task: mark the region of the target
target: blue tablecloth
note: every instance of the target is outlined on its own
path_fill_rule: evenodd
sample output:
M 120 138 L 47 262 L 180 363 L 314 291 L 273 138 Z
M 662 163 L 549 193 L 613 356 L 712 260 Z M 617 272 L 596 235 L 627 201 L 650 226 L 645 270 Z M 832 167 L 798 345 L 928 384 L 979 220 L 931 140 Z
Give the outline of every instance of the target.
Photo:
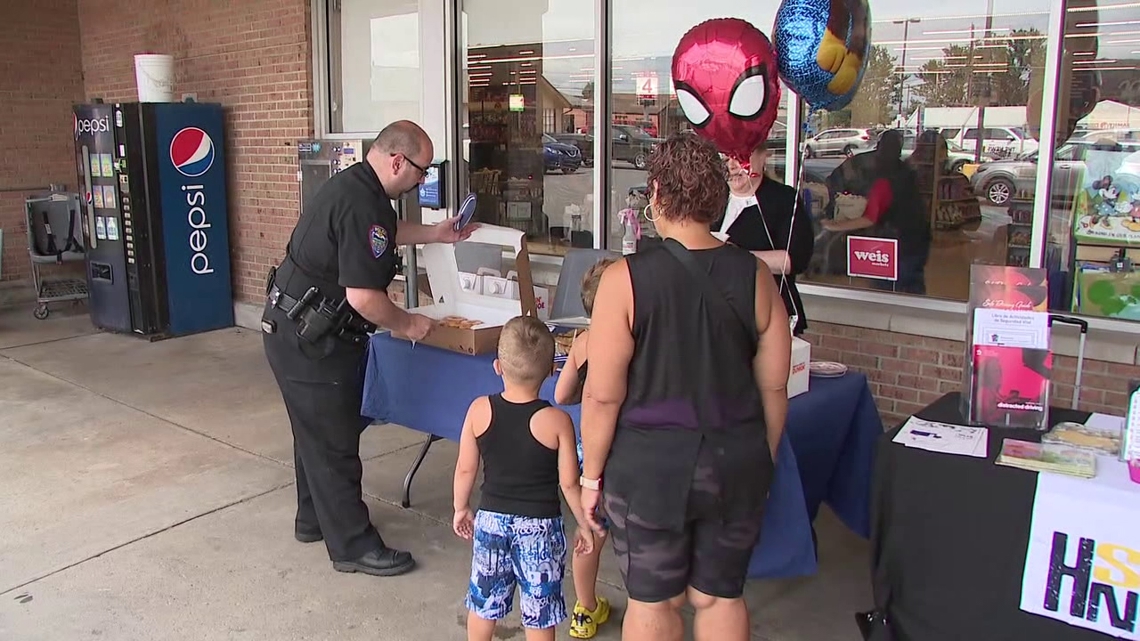
M 810 391 L 791 400 L 785 434 L 777 456 L 776 474 L 770 494 L 761 541 L 754 552 L 749 571 L 750 578 L 777 578 L 812 575 L 818 570 L 810 525 L 825 500 L 849 528 L 865 538 L 869 536 L 870 491 L 877 437 L 882 434 L 882 425 L 863 374 L 851 373 L 838 379 L 812 379 Z M 380 333 L 371 338 L 361 414 L 377 421 L 396 424 L 457 442 L 466 410 L 475 397 L 501 392 L 501 382 L 492 369 L 493 354 L 469 356 L 419 344 L 413 349 L 410 343 Z M 553 400 L 555 380 L 552 376 L 542 387 L 541 398 Z M 578 426 L 580 422 L 580 406 L 563 406 Z

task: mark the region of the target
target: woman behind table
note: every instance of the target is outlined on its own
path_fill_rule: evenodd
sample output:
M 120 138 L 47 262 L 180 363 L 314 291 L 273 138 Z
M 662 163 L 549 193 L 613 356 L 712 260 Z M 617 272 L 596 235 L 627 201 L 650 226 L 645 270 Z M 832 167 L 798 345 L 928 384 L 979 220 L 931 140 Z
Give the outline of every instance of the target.
M 798 336 L 806 330 L 807 324 L 800 295 L 796 286 L 795 277 L 807 268 L 814 250 L 814 236 L 810 216 L 801 198 L 797 204 L 797 189 L 782 184 L 766 175 L 765 168 L 770 154 L 763 142 L 750 156 L 750 171 L 734 160 L 728 161 L 730 195 L 724 216 L 713 224 L 712 230 L 727 235 L 728 242 L 747 250 L 766 263 L 776 279 L 787 314 L 796 321 L 793 333 Z
M 574 554 L 572 561 L 572 573 L 577 599 L 571 619 L 570 637 L 589 640 L 595 636 L 600 625 L 608 620 L 611 607 L 605 597 L 595 594 L 601 551 L 605 542 L 605 532 L 600 532 L 595 535 L 595 544 L 590 552 L 582 554 Z M 557 381 L 555 392 L 555 402 L 560 405 L 580 404 L 588 369 L 587 352 L 589 333 L 588 328 L 575 337 Z M 592 315 L 597 290 L 603 271 L 617 260 L 604 258 L 591 267 L 584 276 L 581 287 L 581 298 L 587 317 Z M 577 445 L 580 466 L 582 462 L 582 447 L 580 439 Z
M 583 508 L 596 532 L 601 530 L 597 510 L 601 501 L 629 599 L 623 623 L 623 640 L 680 640 L 684 631 L 679 609 L 687 601 L 695 607 L 694 630 L 696 640 L 743 641 L 749 637 L 748 611 L 741 597 L 751 553 L 758 539 L 764 506 L 773 474 L 773 458 L 784 427 L 791 338 L 787 316 L 768 267 L 744 249 L 718 241 L 709 227 L 724 212 L 728 196 L 725 165 L 714 147 L 697 136 L 677 134 L 658 146 L 649 161 L 650 217 L 665 243 L 623 258 L 605 271 L 596 295 L 587 350 L 590 367 L 583 398 Z M 667 247 L 670 242 L 701 271 L 709 289 Z
M 898 278 L 896 282 L 876 280 L 872 284 L 878 289 L 892 289 L 899 292 L 925 295 L 925 265 L 929 257 L 932 235 L 928 211 L 918 187 L 918 177 L 913 169 L 901 159 L 903 136 L 898 130 L 888 130 L 881 135 L 873 155 L 875 174 L 866 198 L 866 205 L 862 216 L 845 221 L 825 220 L 820 225 L 831 232 L 857 232 L 864 229 L 877 228 L 877 236 L 898 239 Z M 866 157 L 873 154 L 859 154 Z

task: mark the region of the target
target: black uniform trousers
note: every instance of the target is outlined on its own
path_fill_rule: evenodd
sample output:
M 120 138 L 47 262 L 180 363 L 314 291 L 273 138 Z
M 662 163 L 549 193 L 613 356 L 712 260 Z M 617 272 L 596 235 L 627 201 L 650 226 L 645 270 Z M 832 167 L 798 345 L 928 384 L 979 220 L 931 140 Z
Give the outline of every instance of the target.
M 295 527 L 302 532 L 322 532 L 331 561 L 352 561 L 384 544 L 370 521 L 368 509 L 362 499 L 362 464 L 359 453 L 360 437 L 370 421 L 360 415 L 367 344 L 357 346 L 332 336 L 312 345 L 296 336 L 296 323 L 267 303 L 263 318 L 277 324 L 275 333 L 262 333 L 266 355 L 284 399 L 293 432 L 298 506 Z

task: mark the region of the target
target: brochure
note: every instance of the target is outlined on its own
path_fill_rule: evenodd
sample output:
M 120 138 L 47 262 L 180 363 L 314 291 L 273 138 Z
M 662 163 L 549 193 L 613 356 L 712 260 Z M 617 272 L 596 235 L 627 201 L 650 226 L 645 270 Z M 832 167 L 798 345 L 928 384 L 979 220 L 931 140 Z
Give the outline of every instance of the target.
M 1034 349 L 989 345 L 976 345 L 974 360 L 974 417 L 976 422 L 991 426 L 1023 428 L 1037 428 L 1047 411 L 1051 369 L 1051 355 L 1048 349 Z
M 1086 451 L 1062 445 L 1043 443 L 1036 443 L 1012 439 L 1004 439 L 1001 452 L 996 462 L 1000 465 L 1041 472 L 1051 472 L 1086 478 L 1096 477 L 1096 455 Z
M 1119 456 L 1123 436 L 1124 418 L 1093 413 L 1084 423 L 1066 422 L 1058 424 L 1042 437 L 1042 443 L 1056 444 L 1086 451 L 1096 454 Z

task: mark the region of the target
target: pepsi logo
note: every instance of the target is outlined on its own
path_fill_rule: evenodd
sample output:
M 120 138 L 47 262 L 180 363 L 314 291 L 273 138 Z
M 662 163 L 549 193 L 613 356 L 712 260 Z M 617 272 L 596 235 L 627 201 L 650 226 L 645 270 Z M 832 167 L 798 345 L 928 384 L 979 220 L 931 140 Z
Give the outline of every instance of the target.
M 215 157 L 215 149 L 213 141 L 207 133 L 198 127 L 186 127 L 177 132 L 173 137 L 170 146 L 170 158 L 174 167 L 178 172 L 187 177 L 199 177 L 206 173 L 211 167 Z

